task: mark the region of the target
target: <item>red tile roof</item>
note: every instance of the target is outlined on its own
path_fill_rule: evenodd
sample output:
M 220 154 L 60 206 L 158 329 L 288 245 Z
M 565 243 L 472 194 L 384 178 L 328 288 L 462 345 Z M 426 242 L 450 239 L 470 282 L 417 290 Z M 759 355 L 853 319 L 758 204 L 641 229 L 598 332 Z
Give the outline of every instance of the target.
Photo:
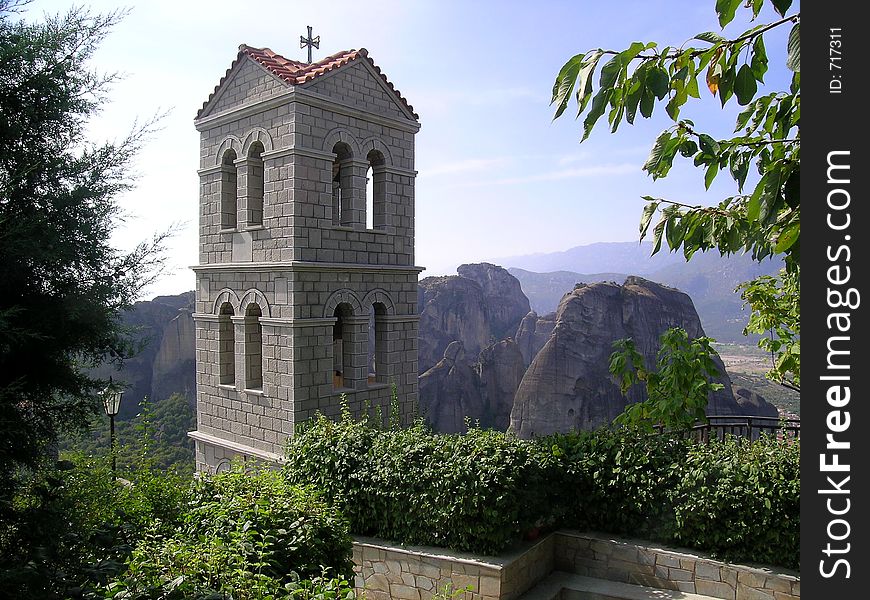
M 207 105 L 213 98 L 237 64 L 246 56 L 255 61 L 271 73 L 290 85 L 298 85 L 306 83 L 335 69 L 357 60 L 365 60 L 369 62 L 388 87 L 415 118 L 419 118 L 413 108 L 368 56 L 368 51 L 364 48 L 339 52 L 316 62 L 310 64 L 287 59 L 268 48 L 256 48 L 242 44 L 239 48 L 237 57 L 229 68 L 203 106 L 197 114 L 197 119 L 201 116 Z

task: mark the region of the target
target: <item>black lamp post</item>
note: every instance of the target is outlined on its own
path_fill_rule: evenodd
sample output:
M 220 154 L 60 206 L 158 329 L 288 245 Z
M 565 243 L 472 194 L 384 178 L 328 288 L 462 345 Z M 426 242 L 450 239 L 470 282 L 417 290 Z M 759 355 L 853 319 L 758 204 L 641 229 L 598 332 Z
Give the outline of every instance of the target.
M 118 413 L 123 392 L 119 385 L 114 384 L 110 378 L 109 384 L 103 392 L 103 403 L 105 411 L 110 419 L 110 445 L 111 465 L 113 476 L 116 472 L 115 437 L 115 417 Z

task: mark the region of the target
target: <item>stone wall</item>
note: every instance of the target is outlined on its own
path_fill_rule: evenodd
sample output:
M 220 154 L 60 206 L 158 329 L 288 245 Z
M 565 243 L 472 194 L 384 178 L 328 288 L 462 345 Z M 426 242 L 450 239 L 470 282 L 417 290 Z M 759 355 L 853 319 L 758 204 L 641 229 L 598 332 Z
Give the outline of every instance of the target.
M 483 556 L 431 547 L 395 545 L 373 538 L 355 537 L 353 551 L 355 588 L 370 600 L 428 600 L 437 592 L 454 592 L 470 586 L 471 591 L 455 596 L 463 600 L 513 600 L 533 589 L 532 595 L 551 597 L 553 587 L 575 575 L 694 594 L 726 600 L 796 600 L 800 598 L 800 579 L 797 573 L 765 567 L 758 567 L 720 562 L 696 553 L 662 547 L 647 542 L 562 530 L 532 542 L 527 542 L 497 557 Z M 540 594 L 546 587 L 550 593 Z M 545 579 L 543 586 L 534 587 Z
M 639 542 L 592 534 L 561 531 L 556 533 L 554 562 L 556 570 L 592 577 L 704 595 L 725 600 L 795 600 L 800 598 L 800 577 L 793 572 L 762 567 L 754 567 L 720 562 L 689 551 L 678 551 L 654 545 L 648 542 Z
M 356 589 L 364 592 L 367 600 L 427 600 L 447 586 L 450 592 L 470 586 L 471 591 L 458 597 L 467 600 L 512 600 L 533 586 L 552 571 L 555 537 L 549 536 L 520 547 L 499 557 L 483 557 L 436 548 L 392 545 L 376 539 L 359 537 L 355 539 L 353 553 Z

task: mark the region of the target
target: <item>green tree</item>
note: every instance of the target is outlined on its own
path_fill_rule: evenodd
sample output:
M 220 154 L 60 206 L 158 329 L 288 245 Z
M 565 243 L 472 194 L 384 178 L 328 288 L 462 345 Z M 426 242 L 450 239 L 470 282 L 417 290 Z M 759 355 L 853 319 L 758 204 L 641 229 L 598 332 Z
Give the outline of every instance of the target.
M 688 261 L 696 251 L 718 250 L 722 255 L 748 251 L 758 262 L 772 255 L 782 256 L 785 266 L 778 277 L 757 279 L 739 286 L 752 312 L 747 331 L 771 334 L 761 345 L 773 353 L 774 363 L 769 376 L 787 386 L 800 388 L 799 318 L 800 268 L 800 43 L 800 11 L 791 11 L 792 0 L 767 0 L 777 14 L 768 22 L 757 24 L 730 39 L 716 32 L 700 32 L 678 48 L 634 41 L 625 51 L 594 49 L 571 58 L 560 70 L 553 88 L 552 102 L 556 107 L 555 119 L 563 114 L 574 95 L 578 106 L 577 117 L 583 116 L 583 141 L 605 113 L 612 132 L 624 121 L 632 125 L 638 113 L 648 119 L 660 102 L 674 123 L 658 136 L 643 169 L 655 179 L 667 176 L 677 155 L 703 169 L 707 189 L 719 174 L 726 171 L 736 184 L 737 193 L 712 206 L 647 196 L 640 223 L 640 239 L 646 236 L 656 214 L 660 216 L 652 230 L 653 255 L 661 249 L 664 240 L 673 252 L 681 248 Z M 716 139 L 690 120 L 680 118 L 681 107 L 691 98 L 701 98 L 699 80 L 724 106 L 732 99 L 744 108 L 737 118 L 734 138 Z M 760 93 L 769 65 L 764 36 L 780 27 L 789 27 L 786 66 L 794 73 L 787 91 Z M 715 0 L 715 10 L 723 31 L 741 9 L 753 23 L 762 13 L 766 0 Z M 757 179 L 748 177 L 753 164 L 758 172 Z
M 686 331 L 680 328 L 671 328 L 662 335 L 655 370 L 648 370 L 632 339 L 617 340 L 614 344 L 615 351 L 611 356 L 609 370 L 618 380 L 623 395 L 635 384 L 645 384 L 648 398 L 644 401 L 631 404 L 613 421 L 617 424 L 646 429 L 652 431 L 654 426 L 659 425 L 667 429 L 676 430 L 691 428 L 697 421 L 706 421 L 705 410 L 711 393 L 723 388 L 722 384 L 709 382 L 720 373 L 713 360 L 715 353 L 711 346 L 711 339 L 704 337 L 690 340 Z
M 94 15 L 81 8 L 31 24 L 21 14 L 25 1 L 0 0 L 0 257 L 0 415 L 0 522 L 4 519 L 22 469 L 38 465 L 62 430 L 85 425 L 99 406 L 98 393 L 106 384 L 89 375 L 89 369 L 106 361 L 120 361 L 132 351 L 132 337 L 121 325 L 120 312 L 131 305 L 139 292 L 160 271 L 163 233 L 126 254 L 112 247 L 108 239 L 123 217 L 115 198 L 131 186 L 131 162 L 151 126 L 133 127 L 133 132 L 120 142 L 93 144 L 86 141 L 85 126 L 104 104 L 113 76 L 96 74 L 88 64 L 98 46 L 122 14 Z

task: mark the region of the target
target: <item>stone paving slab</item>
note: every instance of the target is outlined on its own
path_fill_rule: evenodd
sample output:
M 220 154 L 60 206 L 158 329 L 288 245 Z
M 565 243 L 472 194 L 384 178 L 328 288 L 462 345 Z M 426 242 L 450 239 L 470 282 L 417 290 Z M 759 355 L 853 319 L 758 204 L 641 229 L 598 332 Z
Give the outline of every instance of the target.
M 557 571 L 521 597 L 520 600 L 581 600 L 585 599 L 594 600 L 715 600 L 711 597 L 692 593 L 654 588 L 577 575 Z

